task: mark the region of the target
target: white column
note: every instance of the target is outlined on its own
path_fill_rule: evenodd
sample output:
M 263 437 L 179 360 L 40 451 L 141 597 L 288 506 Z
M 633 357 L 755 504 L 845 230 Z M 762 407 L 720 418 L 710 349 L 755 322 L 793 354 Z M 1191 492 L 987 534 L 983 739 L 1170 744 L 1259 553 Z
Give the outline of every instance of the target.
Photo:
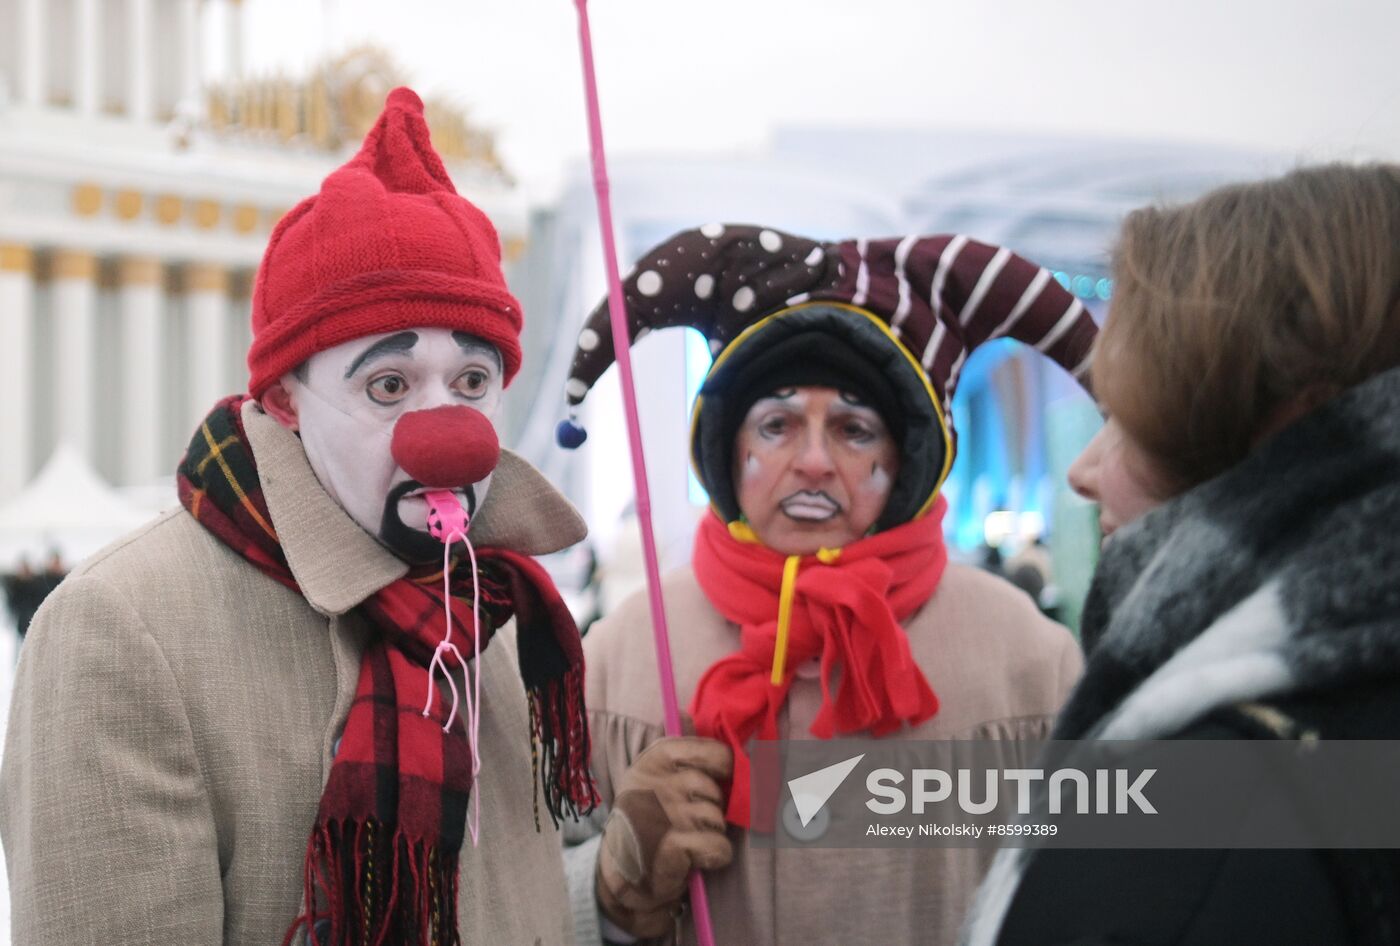
M 188 427 L 192 430 L 209 412 L 217 400 L 233 392 L 226 378 L 227 348 L 227 321 L 229 309 L 227 270 L 215 264 L 195 264 L 186 269 L 187 368 L 189 375 Z
M 99 0 L 76 0 L 76 38 L 74 60 L 74 91 L 76 107 L 85 116 L 95 116 L 101 109 L 100 92 L 101 59 L 100 46 L 101 27 Z
M 153 118 L 153 57 L 151 0 L 127 0 L 127 47 L 128 63 L 127 94 L 127 116 L 134 121 L 145 122 Z
M 178 33 L 177 40 L 179 48 L 180 66 L 176 109 L 178 115 L 199 115 L 202 83 L 202 33 L 200 27 L 200 0 L 177 0 Z
M 121 399 L 119 405 L 121 483 L 125 485 L 143 485 L 155 479 L 161 471 L 159 452 L 161 425 L 160 400 L 163 360 L 161 356 L 161 312 L 162 270 L 159 259 L 129 256 L 122 260 L 119 272 L 121 319 Z
M 33 462 L 32 389 L 33 374 L 31 361 L 34 295 L 32 253 L 29 247 L 0 243 L 0 377 L 6 378 L 7 402 L 4 410 L 0 410 L 0 503 L 17 493 L 27 482 Z
M 53 374 L 54 417 L 57 443 L 71 444 L 91 463 L 94 457 L 95 357 L 96 258 L 85 252 L 60 250 L 54 255 L 53 318 L 54 369 Z
M 19 97 L 25 105 L 40 107 L 47 104 L 47 17 L 45 13 L 46 0 L 21 0 L 20 49 L 21 64 Z
M 240 0 L 227 0 L 226 18 L 227 66 L 228 73 L 227 80 L 233 84 L 243 79 L 244 65 L 243 7 Z

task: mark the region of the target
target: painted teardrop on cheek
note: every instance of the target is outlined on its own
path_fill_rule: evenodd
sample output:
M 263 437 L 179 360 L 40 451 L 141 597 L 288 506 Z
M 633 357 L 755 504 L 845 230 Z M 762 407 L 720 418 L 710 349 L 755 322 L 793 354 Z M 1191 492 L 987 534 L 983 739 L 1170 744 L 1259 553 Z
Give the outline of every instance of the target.
M 761 466 L 758 460 L 751 450 L 747 455 L 743 467 L 743 476 L 746 481 L 755 479 L 761 473 Z
M 872 465 L 871 474 L 864 484 L 864 488 L 869 494 L 880 496 L 887 494 L 891 486 L 891 478 L 882 465 L 877 462 Z

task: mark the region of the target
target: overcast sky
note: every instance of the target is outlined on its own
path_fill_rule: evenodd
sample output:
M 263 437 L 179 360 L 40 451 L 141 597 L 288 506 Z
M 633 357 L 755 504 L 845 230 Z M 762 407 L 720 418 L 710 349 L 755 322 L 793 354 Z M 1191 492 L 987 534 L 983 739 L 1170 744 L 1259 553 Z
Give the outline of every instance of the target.
M 1244 145 L 1312 158 L 1400 156 L 1400 3 L 1395 0 L 1006 0 L 802 0 L 591 0 L 607 141 L 612 151 L 758 152 L 773 126 L 789 124 L 956 126 Z M 497 134 L 505 160 L 538 199 L 546 197 L 567 164 L 586 153 L 575 7 L 563 0 L 244 0 L 250 67 L 303 71 L 327 52 L 370 40 L 392 52 L 424 94 L 449 94 Z

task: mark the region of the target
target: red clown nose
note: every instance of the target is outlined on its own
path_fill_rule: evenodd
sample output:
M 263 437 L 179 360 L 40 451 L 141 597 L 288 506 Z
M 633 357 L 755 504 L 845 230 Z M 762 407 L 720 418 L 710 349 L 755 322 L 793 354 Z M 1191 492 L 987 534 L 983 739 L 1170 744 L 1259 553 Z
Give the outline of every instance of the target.
M 499 441 L 493 426 L 481 412 L 465 406 L 444 405 L 436 408 L 411 412 L 402 416 L 395 425 L 391 443 L 391 454 L 402 470 L 425 487 L 436 489 L 455 489 L 481 482 L 495 469 L 500 457 Z

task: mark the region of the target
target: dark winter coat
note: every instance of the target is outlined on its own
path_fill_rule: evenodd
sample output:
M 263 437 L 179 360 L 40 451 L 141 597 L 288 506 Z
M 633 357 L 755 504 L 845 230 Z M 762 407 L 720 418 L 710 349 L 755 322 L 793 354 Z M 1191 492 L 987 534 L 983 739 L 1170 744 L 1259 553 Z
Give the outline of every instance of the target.
M 1233 469 L 1162 506 L 1114 536 L 1105 549 L 1085 610 L 1086 673 L 1056 726 L 1057 739 L 1269 738 L 1400 739 L 1400 369 L 1355 387 L 1265 444 Z M 1254 851 L 1005 851 L 998 856 L 964 939 L 973 946 L 1078 944 L 1400 944 L 1400 852 Z

